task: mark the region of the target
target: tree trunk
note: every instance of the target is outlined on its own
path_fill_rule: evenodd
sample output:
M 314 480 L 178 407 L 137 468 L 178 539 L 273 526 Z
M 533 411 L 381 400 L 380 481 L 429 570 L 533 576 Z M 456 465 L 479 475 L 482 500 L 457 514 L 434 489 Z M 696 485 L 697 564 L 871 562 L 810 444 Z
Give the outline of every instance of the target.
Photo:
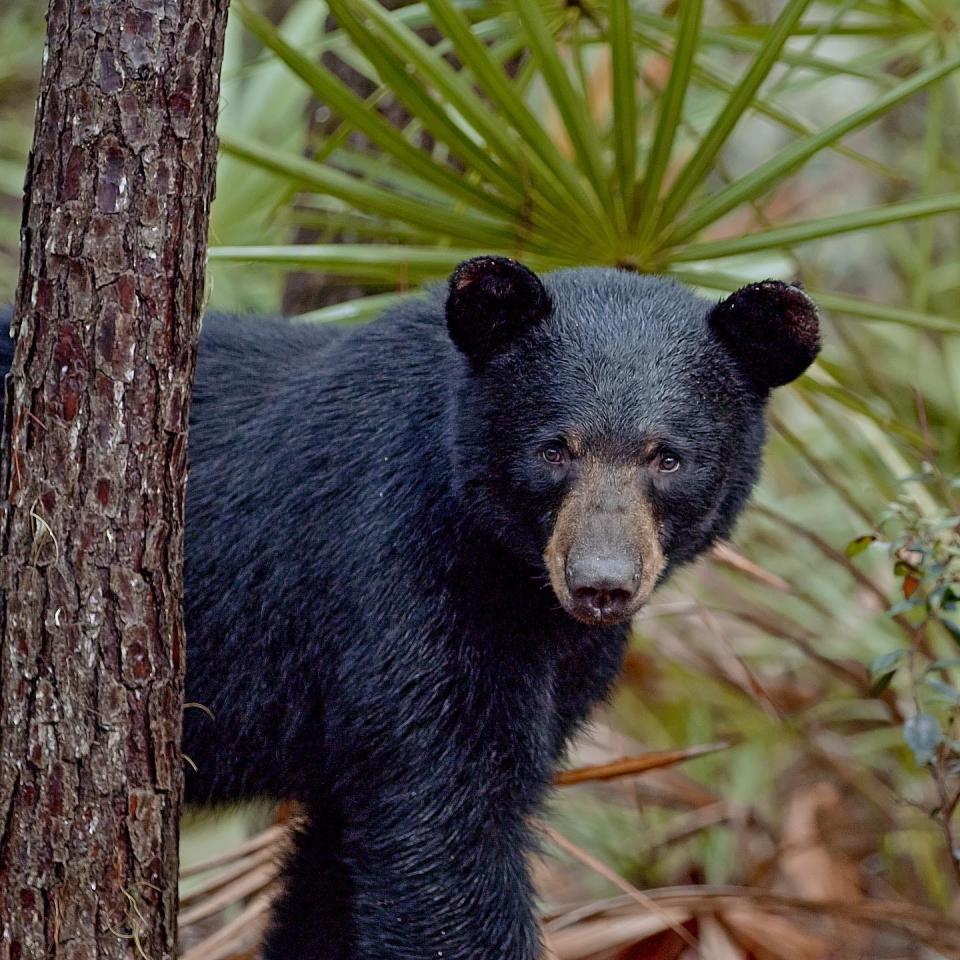
M 33 147 L 26 181 L 20 277 L 14 312 L 15 358 L 6 386 L 0 487 L 6 496 L 0 535 L 0 960 L 167 958 L 175 956 L 178 817 L 182 775 L 180 748 L 184 655 L 182 608 L 182 537 L 188 413 L 204 287 L 207 227 L 214 182 L 219 74 L 228 0 L 51 0 Z

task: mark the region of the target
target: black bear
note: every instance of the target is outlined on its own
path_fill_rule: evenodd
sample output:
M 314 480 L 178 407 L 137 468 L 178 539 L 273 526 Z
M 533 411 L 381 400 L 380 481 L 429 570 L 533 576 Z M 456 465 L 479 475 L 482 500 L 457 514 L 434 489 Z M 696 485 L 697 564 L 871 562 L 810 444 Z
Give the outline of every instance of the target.
M 565 269 L 541 278 L 514 261 L 490 256 L 461 263 L 448 283 L 354 331 L 209 315 L 204 324 L 191 424 L 186 546 L 187 696 L 211 708 L 186 715 L 184 751 L 198 767 L 187 775 L 189 801 L 216 803 L 261 796 L 297 799 L 309 814 L 289 863 L 265 949 L 266 960 L 534 960 L 541 950 L 526 859 L 532 845 L 530 819 L 547 791 L 566 742 L 609 690 L 620 666 L 629 619 L 668 575 L 729 532 L 759 473 L 767 395 L 806 370 L 820 347 L 816 307 L 799 288 L 771 281 L 748 286 L 714 306 L 672 280 L 605 269 Z

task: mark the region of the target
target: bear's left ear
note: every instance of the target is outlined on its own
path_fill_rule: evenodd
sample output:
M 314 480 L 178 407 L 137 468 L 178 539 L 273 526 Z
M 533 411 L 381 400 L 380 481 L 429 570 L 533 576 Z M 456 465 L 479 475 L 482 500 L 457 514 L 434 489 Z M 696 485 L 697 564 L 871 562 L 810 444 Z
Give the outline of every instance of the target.
M 543 320 L 551 309 L 550 297 L 537 275 L 521 264 L 508 258 L 495 256 L 480 256 L 461 263 L 450 277 L 446 313 L 448 329 L 452 341 L 467 357 L 475 369 L 479 369 L 520 335 Z
M 802 374 L 815 359 L 820 349 L 818 308 L 800 287 L 777 281 L 769 280 L 744 287 L 719 303 L 708 316 L 711 327 L 750 379 L 761 389 L 768 390 L 793 381 Z

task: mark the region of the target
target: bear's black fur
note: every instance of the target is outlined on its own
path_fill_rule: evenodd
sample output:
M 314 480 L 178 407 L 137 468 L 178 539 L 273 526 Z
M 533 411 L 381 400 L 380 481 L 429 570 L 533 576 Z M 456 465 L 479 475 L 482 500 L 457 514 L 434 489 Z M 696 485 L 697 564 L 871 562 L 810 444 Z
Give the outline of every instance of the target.
M 198 767 L 186 772 L 190 802 L 215 803 L 260 796 L 296 798 L 310 815 L 292 856 L 264 955 L 269 960 L 533 960 L 540 949 L 525 858 L 531 846 L 529 820 L 544 796 L 567 741 L 610 688 L 621 663 L 628 618 L 655 585 L 730 530 L 759 472 L 768 389 L 802 372 L 818 351 L 816 309 L 798 289 L 770 282 L 746 288 L 716 308 L 671 280 L 603 269 L 564 270 L 539 278 L 513 261 L 487 257 L 462 264 L 449 283 L 354 331 L 211 314 L 204 322 L 191 422 L 186 544 L 187 696 L 214 711 L 186 713 L 184 751 Z

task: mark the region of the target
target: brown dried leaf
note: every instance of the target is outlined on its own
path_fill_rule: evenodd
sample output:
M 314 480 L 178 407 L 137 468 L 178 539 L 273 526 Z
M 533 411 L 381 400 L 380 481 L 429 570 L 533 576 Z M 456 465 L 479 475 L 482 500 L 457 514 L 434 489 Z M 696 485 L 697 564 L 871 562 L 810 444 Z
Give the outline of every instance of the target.
M 855 903 L 862 899 L 856 864 L 838 850 L 829 848 L 820 827 L 820 818 L 836 818 L 842 815 L 842 797 L 836 786 L 827 780 L 796 791 L 791 797 L 784 818 L 779 866 L 781 875 L 791 892 L 808 900 L 826 900 L 837 903 Z
M 597 858 L 552 828 L 542 825 L 541 828 L 547 837 L 557 846 L 593 870 L 623 891 L 632 899 L 650 913 L 668 922 L 667 926 L 691 946 L 696 946 L 690 934 L 678 923 L 671 921 L 669 912 L 660 907 L 645 894 Z
M 271 886 L 279 873 L 279 864 L 270 863 L 254 871 L 244 874 L 213 894 L 183 911 L 179 914 L 179 926 L 183 929 L 201 920 L 211 916 Z
M 257 944 L 266 926 L 274 893 L 268 891 L 254 899 L 236 918 L 226 924 L 215 933 L 180 955 L 179 960 L 224 960 Z
M 701 960 L 744 960 L 744 953 L 731 939 L 727 932 L 714 917 L 705 917 L 700 920 L 699 931 L 699 943 Z
M 747 904 L 724 911 L 721 919 L 739 943 L 763 960 L 824 960 L 829 956 L 830 946 L 826 940 L 810 933 L 786 918 L 764 912 Z
M 721 542 L 715 545 L 711 552 L 712 559 L 722 565 L 740 572 L 765 585 L 786 593 L 793 593 L 794 589 L 786 580 L 760 566 L 743 555 L 728 543 Z
M 289 836 L 289 829 L 287 825 L 276 825 L 270 827 L 246 841 L 224 853 L 181 869 L 180 874 L 181 880 L 190 878 L 214 869 L 226 866 L 240 860 L 248 855 L 272 845 L 277 845 L 279 850 L 286 843 Z
M 613 948 L 640 942 L 656 934 L 672 930 L 686 921 L 689 917 L 680 911 L 670 911 L 660 915 L 638 913 L 634 915 L 609 916 L 577 924 L 546 937 L 548 946 L 556 960 L 579 960 Z
M 187 894 L 181 895 L 179 903 L 181 911 L 205 899 L 216 891 L 262 866 L 277 860 L 279 850 L 272 844 L 255 851 L 247 856 L 232 863 L 215 875 L 205 880 Z

